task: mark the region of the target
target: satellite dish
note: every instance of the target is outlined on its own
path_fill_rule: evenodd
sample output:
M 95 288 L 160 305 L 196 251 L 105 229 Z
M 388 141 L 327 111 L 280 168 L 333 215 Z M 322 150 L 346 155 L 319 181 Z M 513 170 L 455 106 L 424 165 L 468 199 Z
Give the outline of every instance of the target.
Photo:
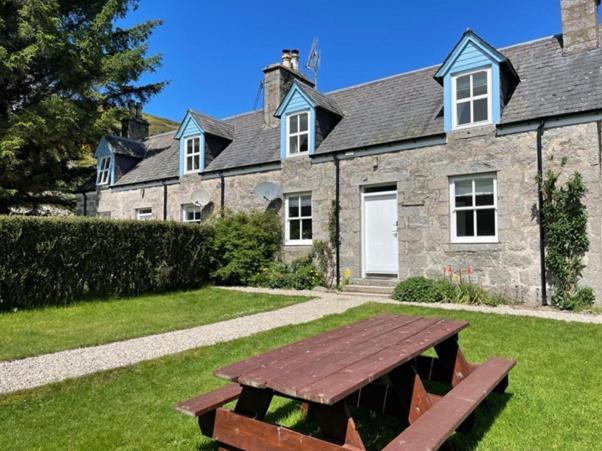
M 209 193 L 205 190 L 204 189 L 200 189 L 192 193 L 192 202 L 196 205 L 203 207 L 209 203 L 211 198 Z
M 267 201 L 271 201 L 277 198 L 280 190 L 279 186 L 274 183 L 270 182 L 262 182 L 256 186 L 255 191 L 256 195 L 261 198 L 265 199 Z

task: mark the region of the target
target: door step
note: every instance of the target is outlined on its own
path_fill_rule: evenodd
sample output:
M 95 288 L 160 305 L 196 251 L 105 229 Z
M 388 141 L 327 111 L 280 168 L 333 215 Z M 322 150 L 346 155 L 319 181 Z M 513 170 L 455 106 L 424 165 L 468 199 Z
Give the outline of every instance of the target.
M 361 296 L 384 297 L 391 297 L 393 292 L 394 288 L 393 286 L 386 286 L 364 285 L 346 285 L 343 289 L 343 293 L 346 293 Z

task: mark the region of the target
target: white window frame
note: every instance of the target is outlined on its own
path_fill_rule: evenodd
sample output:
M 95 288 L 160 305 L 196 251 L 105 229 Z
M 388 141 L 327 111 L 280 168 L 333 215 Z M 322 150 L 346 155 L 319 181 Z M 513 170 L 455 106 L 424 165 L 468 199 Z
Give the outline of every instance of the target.
M 450 241 L 453 243 L 499 243 L 498 233 L 499 225 L 498 217 L 497 194 L 497 175 L 494 173 L 489 173 L 485 174 L 478 174 L 449 177 L 449 183 L 450 205 Z M 477 219 L 476 210 L 489 210 L 494 209 L 495 227 L 495 235 L 491 236 L 477 236 Z M 484 179 L 493 179 L 493 205 L 481 206 L 476 206 L 476 196 L 475 181 Z M 474 225 L 473 224 L 475 236 L 465 237 L 457 237 L 457 228 L 456 211 L 474 211 L 473 217 Z M 459 181 L 465 181 L 472 180 L 472 206 L 466 207 L 456 207 L 455 202 L 455 183 Z
M 105 156 L 100 158 L 98 165 L 97 185 L 107 185 L 110 180 L 110 170 L 111 156 Z
M 299 156 L 308 155 L 310 150 L 310 114 L 309 110 L 306 110 L 293 113 L 286 116 L 286 153 L 287 157 L 295 157 Z M 307 131 L 299 131 L 301 120 L 298 121 L 299 126 L 297 132 L 293 133 L 290 132 L 290 122 L 293 117 L 301 116 L 302 114 L 307 116 Z M 297 137 L 298 148 L 300 148 L 300 137 L 303 135 L 307 135 L 307 151 L 292 153 L 290 151 L 290 137 Z
M 181 207 L 181 212 L 182 222 L 187 223 L 199 223 L 203 221 L 202 214 L 202 208 L 200 205 L 192 204 L 183 204 Z M 192 211 L 194 213 L 195 219 L 188 219 L 187 214 Z M 198 220 L 196 218 L 198 212 Z
M 311 192 L 304 192 L 300 193 L 293 193 L 285 195 L 285 245 L 313 245 L 313 215 L 314 209 L 312 196 Z M 310 219 L 312 223 L 312 239 L 291 239 L 290 234 L 290 220 L 300 220 L 300 235 L 303 236 L 302 221 Z M 310 197 L 311 212 L 311 216 L 301 216 L 301 197 Z M 289 215 L 289 203 L 292 198 L 299 198 L 299 216 L 292 218 Z
M 144 221 L 151 220 L 153 219 L 153 215 L 152 208 L 150 207 L 144 207 L 142 208 L 137 208 L 136 211 L 136 219 L 140 221 Z
M 185 173 L 197 173 L 200 171 L 201 163 L 201 140 L 200 136 L 194 136 L 185 138 L 184 147 L 184 161 Z M 188 160 L 191 156 L 193 159 L 193 164 L 195 158 L 198 158 L 198 166 L 196 169 L 192 168 L 192 169 L 188 167 Z M 198 147 L 195 153 L 194 145 L 191 153 L 188 152 L 188 145 L 190 141 L 198 141 Z
M 492 104 L 492 71 L 491 67 L 487 67 L 463 72 L 452 75 L 452 97 L 451 101 L 452 105 L 452 123 L 453 129 L 462 129 L 492 124 L 492 117 L 493 113 Z M 487 72 L 487 94 L 475 96 L 472 95 L 473 86 L 472 85 L 472 76 L 470 79 L 470 96 L 466 98 L 462 99 L 458 102 L 457 97 L 457 79 L 466 76 L 471 76 L 480 72 Z M 457 103 L 469 103 L 470 107 L 471 121 L 473 118 L 473 106 L 475 100 L 484 99 L 482 98 L 487 98 L 487 104 L 488 118 L 486 121 L 472 122 L 465 124 L 458 124 L 457 111 Z

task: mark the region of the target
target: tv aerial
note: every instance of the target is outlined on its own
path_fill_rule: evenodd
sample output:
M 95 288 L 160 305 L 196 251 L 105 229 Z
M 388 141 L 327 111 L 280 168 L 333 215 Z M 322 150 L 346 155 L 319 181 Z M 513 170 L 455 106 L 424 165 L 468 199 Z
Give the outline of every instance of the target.
M 311 49 L 310 49 L 305 67 L 313 72 L 314 84 L 317 89 L 318 82 L 318 74 L 320 63 L 321 56 L 321 52 L 318 46 L 318 38 L 314 38 L 312 42 Z

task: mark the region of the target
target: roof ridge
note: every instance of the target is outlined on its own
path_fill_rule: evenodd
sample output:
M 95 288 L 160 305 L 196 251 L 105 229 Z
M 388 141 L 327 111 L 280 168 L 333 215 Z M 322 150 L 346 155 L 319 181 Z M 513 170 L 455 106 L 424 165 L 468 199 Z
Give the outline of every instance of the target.
M 262 109 L 257 109 L 255 110 L 249 111 L 235 114 L 230 116 L 224 117 L 222 120 L 224 121 L 236 118 L 242 116 L 248 115 L 260 112 L 262 112 Z
M 173 130 L 160 133 L 148 136 L 144 141 L 146 141 L 152 138 L 158 137 L 169 134 L 173 134 L 177 133 L 177 129 L 175 130 Z
M 324 95 L 328 95 L 376 83 L 420 72 L 432 69 L 441 66 L 442 63 L 431 65 L 398 73 L 373 80 L 368 81 L 345 87 L 322 93 Z M 542 41 L 559 36 L 558 34 L 554 34 L 539 38 L 499 48 L 491 46 L 499 51 L 505 50 Z

